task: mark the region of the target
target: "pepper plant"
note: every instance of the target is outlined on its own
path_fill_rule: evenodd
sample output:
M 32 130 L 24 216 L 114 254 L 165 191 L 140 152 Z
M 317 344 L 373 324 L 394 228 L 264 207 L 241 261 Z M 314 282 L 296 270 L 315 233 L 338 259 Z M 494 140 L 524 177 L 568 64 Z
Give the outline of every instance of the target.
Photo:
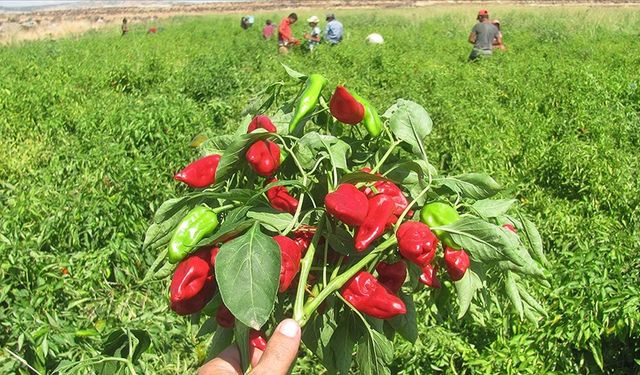
M 203 156 L 177 173 L 175 179 L 189 186 L 189 193 L 161 204 L 146 235 L 144 247 L 158 249 L 159 255 L 145 278 L 170 278 L 170 307 L 174 312 L 203 322 L 200 334 L 215 331 L 208 352 L 210 359 L 234 341 L 239 347 L 244 367 L 248 368 L 249 346 L 264 349 L 269 332 L 283 319 L 290 316 L 301 323 L 305 348 L 319 357 L 329 373 L 347 374 L 352 366 L 352 352 L 360 374 L 388 374 L 393 355 L 392 340 L 396 334 L 414 343 L 418 338 L 414 294 L 427 292 L 437 305 L 446 302 L 437 297 L 443 288 L 455 290 L 460 317 L 506 295 L 517 314 L 535 321 L 546 312 L 525 288 L 533 282 L 546 286 L 542 241 L 534 224 L 518 209 L 516 200 L 494 197 L 503 189 L 487 174 L 441 175 L 428 160 L 425 143 L 433 124 L 426 110 L 414 101 L 399 99 L 380 116 L 370 102 L 338 84 L 333 93 L 327 79 L 319 74 L 305 75 L 284 66 L 300 90 L 294 98 L 283 98 L 284 81 L 269 85 L 245 110 L 246 116 L 235 134 L 214 136 L 198 144 Z

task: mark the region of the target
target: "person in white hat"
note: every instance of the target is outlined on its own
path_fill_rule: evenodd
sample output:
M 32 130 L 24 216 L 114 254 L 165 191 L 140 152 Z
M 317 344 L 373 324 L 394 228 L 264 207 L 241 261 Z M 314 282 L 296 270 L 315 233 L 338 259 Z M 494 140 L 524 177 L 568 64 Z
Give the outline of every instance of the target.
M 319 22 L 319 18 L 316 16 L 312 16 L 307 19 L 307 21 L 312 30 L 308 33 L 304 34 L 304 37 L 307 41 L 307 45 L 310 51 L 311 51 L 320 43 L 321 39 L 321 31 L 318 26 Z

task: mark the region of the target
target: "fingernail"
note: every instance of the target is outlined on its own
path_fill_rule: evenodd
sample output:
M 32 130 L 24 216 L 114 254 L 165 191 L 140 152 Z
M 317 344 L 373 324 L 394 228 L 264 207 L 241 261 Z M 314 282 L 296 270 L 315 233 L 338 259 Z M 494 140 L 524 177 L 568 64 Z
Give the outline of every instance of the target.
M 300 331 L 300 327 L 296 321 L 291 319 L 287 319 L 282 322 L 279 327 L 279 332 L 285 336 L 288 337 L 292 338 L 297 337 Z

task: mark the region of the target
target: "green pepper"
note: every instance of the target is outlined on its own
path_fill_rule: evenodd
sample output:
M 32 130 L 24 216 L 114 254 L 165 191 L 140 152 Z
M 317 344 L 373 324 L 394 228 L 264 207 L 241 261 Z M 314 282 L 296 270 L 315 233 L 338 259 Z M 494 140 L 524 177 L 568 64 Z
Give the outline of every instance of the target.
M 304 90 L 296 101 L 294 115 L 289 125 L 289 133 L 293 134 L 296 131 L 299 124 L 303 118 L 311 114 L 317 105 L 321 92 L 324 87 L 328 82 L 326 78 L 319 74 L 310 74 L 306 81 Z
M 421 222 L 425 223 L 446 246 L 460 250 L 460 246 L 455 243 L 448 232 L 432 228 L 451 224 L 459 220 L 460 216 L 454 207 L 453 207 L 448 204 L 440 202 L 433 202 L 424 206 L 421 211 L 420 216 Z
M 364 115 L 362 122 L 370 135 L 373 137 L 377 137 L 381 134 L 383 129 L 383 125 L 381 120 L 374 106 L 373 106 L 365 99 L 354 93 L 351 93 L 354 98 L 363 105 L 365 110 Z
M 186 215 L 179 224 L 170 241 L 168 251 L 168 258 L 170 263 L 178 263 L 188 255 L 191 251 L 196 249 L 196 246 L 202 238 L 214 231 L 217 227 L 219 222 L 216 213 L 212 210 L 204 206 L 196 206 L 190 211 Z

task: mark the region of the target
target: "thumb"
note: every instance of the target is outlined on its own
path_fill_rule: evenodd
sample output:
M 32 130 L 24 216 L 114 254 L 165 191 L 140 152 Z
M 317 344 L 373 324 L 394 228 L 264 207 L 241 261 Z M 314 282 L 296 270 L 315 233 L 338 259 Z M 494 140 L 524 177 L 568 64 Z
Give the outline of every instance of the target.
M 301 329 L 298 323 L 292 319 L 287 319 L 282 321 L 272 335 L 260 360 L 252 372 L 253 375 L 265 374 L 274 375 L 283 375 L 287 374 L 289 368 L 296 358 L 301 338 Z

